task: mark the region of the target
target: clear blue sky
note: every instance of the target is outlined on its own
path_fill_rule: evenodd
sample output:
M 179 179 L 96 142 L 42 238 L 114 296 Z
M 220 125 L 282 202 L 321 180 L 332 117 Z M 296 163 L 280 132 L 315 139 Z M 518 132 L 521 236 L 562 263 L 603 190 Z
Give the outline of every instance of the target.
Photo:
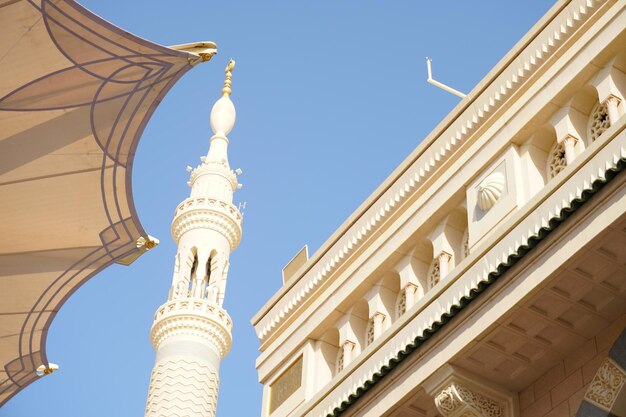
M 233 80 L 233 97 L 238 113 L 237 125 L 230 135 L 230 165 L 242 168 L 244 188 L 235 195 L 236 202 L 247 201 L 242 244 L 232 255 L 225 305 L 234 321 L 233 350 L 222 364 L 218 416 L 259 416 L 262 394 L 254 366 L 259 345 L 249 320 L 281 285 L 281 267 L 306 243 L 312 254 L 457 103 L 459 99 L 426 83 L 425 55 L 432 57 L 435 78 L 462 91 L 469 92 L 550 7 L 551 1 L 338 1 L 273 1 L 239 2 L 116 0 L 84 0 L 81 4 L 130 32 L 165 45 L 212 39 L 219 44 L 219 55 L 185 75 L 160 105 L 144 133 L 137 154 L 133 177 L 134 195 L 139 216 L 146 230 L 161 240 L 161 244 L 129 267 L 112 266 L 89 281 L 62 307 L 49 332 L 48 358 L 61 366 L 59 371 L 29 386 L 0 410 L 0 417 L 112 417 L 142 416 L 154 353 L 148 337 L 154 311 L 165 301 L 171 278 L 175 249 L 169 230 L 174 207 L 188 195 L 186 165 L 197 165 L 199 157 L 207 152 L 210 133 L 208 119 L 211 106 L 219 96 L 225 63 L 231 56 L 238 61 Z

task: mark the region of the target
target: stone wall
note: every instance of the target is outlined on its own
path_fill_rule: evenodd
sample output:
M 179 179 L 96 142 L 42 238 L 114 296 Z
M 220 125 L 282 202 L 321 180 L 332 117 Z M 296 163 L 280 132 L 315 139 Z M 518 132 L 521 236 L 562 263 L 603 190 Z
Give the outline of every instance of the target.
M 520 417 L 566 417 L 575 416 L 591 381 L 602 363 L 607 356 L 613 344 L 626 326 L 626 317 L 622 317 L 581 347 L 572 353 L 519 393 L 519 399 L 521 412 Z

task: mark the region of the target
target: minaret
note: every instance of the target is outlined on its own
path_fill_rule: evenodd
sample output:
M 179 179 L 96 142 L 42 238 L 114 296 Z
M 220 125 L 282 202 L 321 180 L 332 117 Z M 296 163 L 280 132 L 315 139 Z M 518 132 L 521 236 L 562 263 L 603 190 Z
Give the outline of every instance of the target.
M 240 188 L 236 173 L 230 169 L 227 153 L 228 140 L 227 136 L 234 126 L 236 114 L 234 105 L 230 99 L 232 71 L 235 63 L 232 59 L 226 67 L 226 77 L 221 97 L 212 108 L 210 122 L 213 131 L 207 156 L 201 158 L 201 164 L 194 169 L 189 168 L 191 193 L 177 208 L 171 228 L 173 239 L 178 244 L 172 284 L 167 301 L 156 311 L 150 339 L 156 351 L 156 360 L 151 376 L 145 415 L 149 417 L 204 417 L 215 416 L 218 395 L 220 362 L 231 349 L 231 318 L 222 307 L 225 292 L 230 253 L 237 247 L 241 237 L 242 214 L 232 203 L 234 191 Z

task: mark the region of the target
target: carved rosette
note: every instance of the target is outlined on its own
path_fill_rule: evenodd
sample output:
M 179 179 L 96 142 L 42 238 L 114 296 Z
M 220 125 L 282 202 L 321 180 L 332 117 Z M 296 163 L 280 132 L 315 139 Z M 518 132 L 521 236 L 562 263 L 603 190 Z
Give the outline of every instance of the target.
M 478 188 L 477 203 L 481 210 L 486 211 L 490 209 L 501 198 L 506 186 L 506 180 L 504 174 L 500 172 L 493 172 L 484 179 L 480 184 Z
M 435 403 L 437 408 L 444 416 L 448 416 L 453 414 L 456 410 L 462 407 L 462 401 L 460 400 L 455 388 L 454 385 L 452 385 L 441 392 L 435 399 Z
M 626 381 L 626 373 L 616 364 L 611 359 L 606 358 L 598 370 L 591 383 L 585 395 L 585 399 L 596 404 L 605 410 L 610 411 L 614 404 L 617 397 Z
M 457 383 L 452 383 L 440 392 L 435 398 L 435 404 L 440 413 L 445 417 L 504 417 L 505 413 L 505 409 L 504 405 L 480 393 L 471 390 Z

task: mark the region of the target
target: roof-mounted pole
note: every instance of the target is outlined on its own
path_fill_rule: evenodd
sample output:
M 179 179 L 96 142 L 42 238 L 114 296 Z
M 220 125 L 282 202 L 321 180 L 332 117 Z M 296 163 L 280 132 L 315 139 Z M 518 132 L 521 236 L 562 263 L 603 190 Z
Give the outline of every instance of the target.
M 432 78 L 431 59 L 427 57 L 426 58 L 427 69 L 428 75 L 427 82 L 442 89 L 459 97 L 462 98 L 466 97 L 466 94 L 460 92 L 452 88 L 437 81 Z

